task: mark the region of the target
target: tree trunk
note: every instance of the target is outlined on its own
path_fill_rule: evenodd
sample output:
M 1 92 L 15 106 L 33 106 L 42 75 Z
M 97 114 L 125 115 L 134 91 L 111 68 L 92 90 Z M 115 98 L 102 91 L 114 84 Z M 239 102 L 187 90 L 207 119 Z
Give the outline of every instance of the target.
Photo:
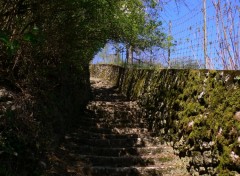
M 115 42 L 114 45 L 116 54 L 115 52 L 115 63 L 121 63 L 121 50 L 119 44 Z
M 127 44 L 126 49 L 126 60 L 128 64 L 133 64 L 133 47 L 131 45 Z

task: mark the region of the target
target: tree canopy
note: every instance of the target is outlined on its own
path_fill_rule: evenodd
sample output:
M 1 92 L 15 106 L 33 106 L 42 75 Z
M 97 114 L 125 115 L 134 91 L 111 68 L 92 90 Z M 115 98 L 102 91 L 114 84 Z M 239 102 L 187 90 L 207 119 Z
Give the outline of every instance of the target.
M 3 175 L 41 175 L 35 173 L 38 157 L 42 157 L 42 151 L 55 140 L 53 133 L 62 133 L 62 135 L 69 125 L 79 118 L 90 97 L 89 63 L 95 54 L 109 41 L 113 41 L 130 44 L 135 47 L 139 47 L 144 48 L 149 45 L 149 41 L 156 37 L 152 31 L 156 31 L 159 24 L 146 13 L 156 8 L 154 0 L 35 0 L 0 0 L 0 79 L 5 80 L 1 83 L 8 82 L 19 95 L 19 107 L 23 110 L 18 110 L 10 115 L 15 117 L 10 119 L 7 113 L 1 117 L 0 124 L 0 151 L 6 152 L 6 157 L 0 160 L 0 173 L 4 167 Z M 53 137 L 51 140 L 49 136 Z
M 1 60 L 0 65 L 9 71 L 19 69 L 25 64 L 29 68 L 43 63 L 50 64 L 58 64 L 66 60 L 73 62 L 78 65 L 89 62 L 98 51 L 110 40 L 127 43 L 143 49 L 152 45 L 161 45 L 164 36 L 158 29 L 160 23 L 155 19 L 151 18 L 151 11 L 157 7 L 155 0 L 63 0 L 59 1 L 55 0 L 45 1 L 47 0 L 1 0 L 0 5 L 1 9 L 0 14 L 0 46 L 3 52 L 0 55 Z

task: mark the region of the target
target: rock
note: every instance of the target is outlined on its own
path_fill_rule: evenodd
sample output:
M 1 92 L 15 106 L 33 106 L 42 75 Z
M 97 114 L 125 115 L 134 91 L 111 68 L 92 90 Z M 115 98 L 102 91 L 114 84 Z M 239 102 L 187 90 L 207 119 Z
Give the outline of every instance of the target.
M 14 111 L 16 110 L 16 106 L 14 104 L 12 107 L 11 105 L 11 110 Z
M 198 97 L 199 100 L 202 99 L 205 94 L 204 90 L 202 93 L 201 91 L 201 93 Z
M 209 150 L 211 147 L 208 142 L 202 142 L 200 145 L 200 149 L 206 151 L 204 150 Z
M 240 173 L 235 173 L 235 176 L 240 176 Z
M 5 89 L 6 88 L 2 88 L 1 90 L 0 88 L 0 101 L 11 100 L 13 99 L 13 94 Z
M 192 121 L 188 123 L 188 130 L 191 131 L 192 130 L 194 125 L 194 121 Z
M 4 95 L 5 97 L 7 93 L 6 89 L 0 89 L 0 98 L 4 97 Z
M 7 101 L 6 104 L 8 105 L 12 105 L 14 103 L 11 101 Z
M 39 164 L 41 168 L 46 169 L 47 168 L 47 164 L 45 162 L 41 161 L 40 160 Z
M 219 153 L 220 152 L 216 151 L 212 153 L 212 163 L 213 165 L 217 165 L 219 162 Z
M 212 164 L 212 152 L 210 151 L 205 151 L 204 153 L 203 151 L 203 156 L 204 164 L 207 165 L 207 166 Z
M 183 146 L 186 142 L 183 136 L 182 136 L 179 141 L 174 144 L 174 148 L 177 149 Z
M 234 118 L 236 120 L 240 122 L 240 111 L 239 111 L 235 113 Z
M 231 76 L 230 75 L 226 75 L 225 78 L 225 80 L 223 81 L 228 82 L 230 80 Z
M 197 166 L 202 166 L 203 164 L 203 157 L 201 153 L 201 152 L 196 151 L 192 151 L 193 158 L 192 159 L 193 164 Z
M 235 162 L 239 159 L 239 155 L 235 154 L 235 152 L 233 150 L 230 155 L 231 158 L 233 162 Z
M 199 167 L 199 174 L 201 175 L 206 173 L 206 171 L 205 167 Z
M 160 134 L 165 134 L 165 129 L 164 128 L 160 130 Z
M 191 174 L 191 175 L 195 176 L 199 176 L 199 174 L 198 170 L 196 170 L 192 165 L 190 169 L 191 170 L 189 170 Z
M 215 175 L 216 171 L 217 170 L 212 167 L 208 167 L 207 170 L 207 171 L 209 175 Z

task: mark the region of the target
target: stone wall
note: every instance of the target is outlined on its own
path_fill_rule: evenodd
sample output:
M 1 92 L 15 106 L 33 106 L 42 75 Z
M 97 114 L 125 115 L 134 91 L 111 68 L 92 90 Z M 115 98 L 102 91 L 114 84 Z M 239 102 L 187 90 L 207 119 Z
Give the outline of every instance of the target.
M 115 65 L 104 64 L 101 64 L 97 65 L 90 65 L 91 78 L 92 77 L 103 78 L 113 83 L 114 84 L 118 85 L 120 83 L 120 79 L 123 72 L 123 68 Z
M 162 70 L 154 70 L 126 69 L 120 68 L 121 74 L 118 82 L 120 90 L 131 99 L 137 99 L 142 108 L 142 112 L 149 123 L 149 128 L 161 136 L 163 141 L 168 142 L 176 149 L 176 153 L 181 157 L 189 161 L 188 168 L 192 175 L 238 175 L 240 171 L 240 86 L 240 71 L 220 71 L 198 70 L 174 70 L 170 69 Z M 107 75 L 102 75 L 105 79 L 109 74 L 113 75 L 118 73 L 109 71 Z M 94 66 L 99 68 L 110 67 L 101 65 L 100 67 Z M 117 70 L 115 65 L 112 71 Z

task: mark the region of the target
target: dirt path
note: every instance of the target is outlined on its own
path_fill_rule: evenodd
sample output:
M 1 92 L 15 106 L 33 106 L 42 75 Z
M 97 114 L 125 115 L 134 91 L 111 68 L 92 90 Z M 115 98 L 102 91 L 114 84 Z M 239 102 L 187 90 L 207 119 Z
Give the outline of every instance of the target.
M 81 124 L 78 129 L 74 132 L 65 136 L 65 139 L 55 154 L 51 156 L 52 166 L 49 170 L 49 175 L 70 176 L 138 176 L 185 176 L 189 175 L 186 170 L 183 162 L 174 154 L 173 150 L 170 146 L 161 144 L 159 139 L 146 128 L 146 123 L 142 118 L 137 103 L 133 101 L 130 101 L 116 91 L 111 84 L 100 79 L 92 78 L 91 81 L 93 89 L 94 100 L 89 103 L 86 117 L 81 119 Z

